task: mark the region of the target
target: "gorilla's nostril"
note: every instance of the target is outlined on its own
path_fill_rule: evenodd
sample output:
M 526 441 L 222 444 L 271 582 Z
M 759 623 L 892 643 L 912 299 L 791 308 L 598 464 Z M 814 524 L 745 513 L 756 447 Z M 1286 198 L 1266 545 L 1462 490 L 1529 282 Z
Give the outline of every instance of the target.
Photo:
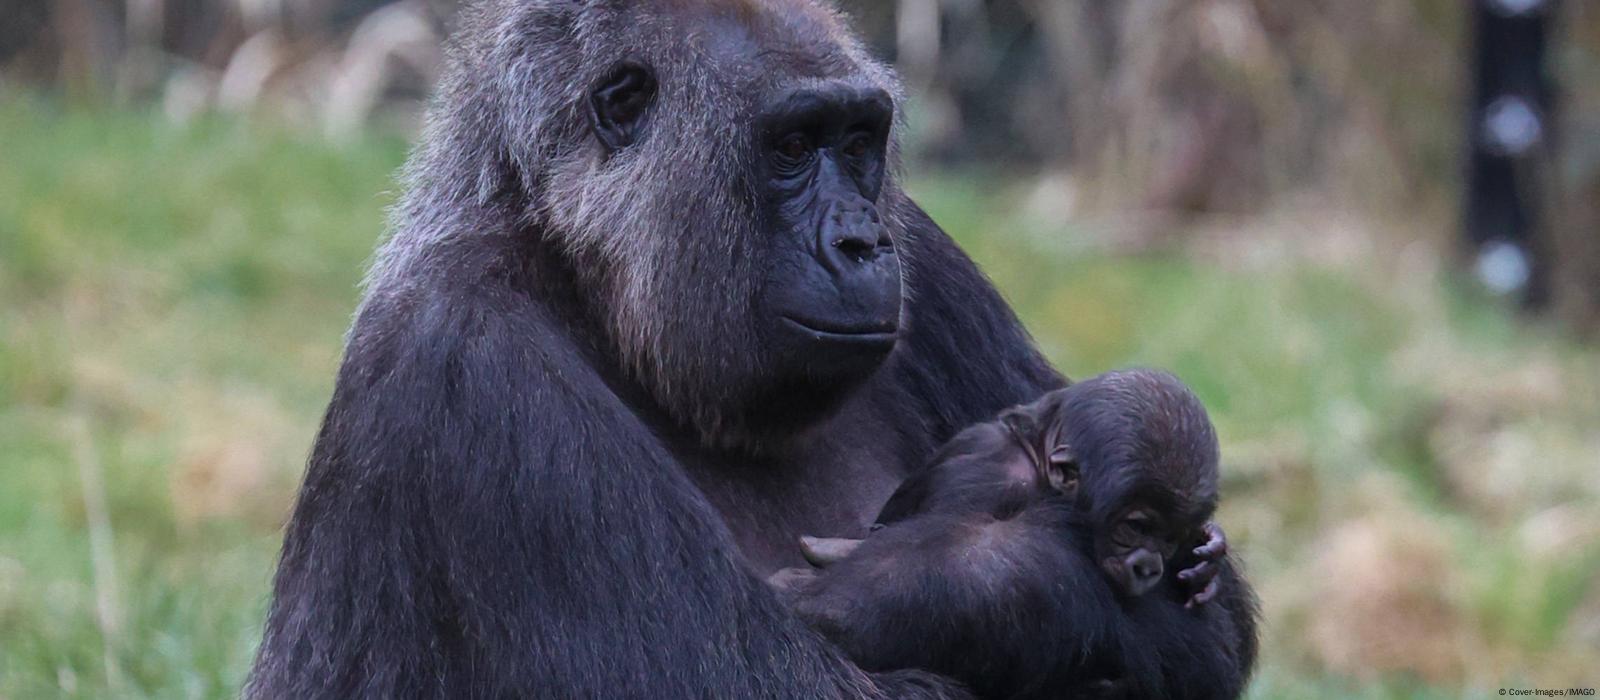
M 819 261 L 835 275 L 872 274 L 871 264 L 883 255 L 892 253 L 892 245 L 886 227 L 881 224 L 879 213 L 874 205 L 864 200 L 857 199 L 853 201 L 835 201 L 828 204 L 821 217 L 817 240 Z
M 1134 595 L 1141 595 L 1146 591 L 1155 586 L 1162 576 L 1163 572 L 1163 566 L 1161 558 L 1154 553 L 1141 549 L 1134 552 L 1125 559 L 1125 564 L 1128 575 L 1129 592 Z

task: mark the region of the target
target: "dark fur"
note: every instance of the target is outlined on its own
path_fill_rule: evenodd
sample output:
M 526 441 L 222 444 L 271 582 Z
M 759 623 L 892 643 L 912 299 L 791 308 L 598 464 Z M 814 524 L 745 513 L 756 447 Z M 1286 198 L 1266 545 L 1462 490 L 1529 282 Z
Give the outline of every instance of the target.
M 1256 636 L 1254 596 L 1230 559 L 1222 558 L 1218 598 L 1210 604 L 1184 608 L 1190 591 L 1177 580 L 1176 571 L 1198 562 L 1190 550 L 1205 540 L 1199 529 L 1209 520 L 1217 501 L 1217 441 L 1202 405 L 1178 380 L 1162 372 L 1138 370 L 1104 374 L 1004 413 L 999 420 L 965 429 L 940 450 L 934 464 L 902 485 L 879 516 L 884 526 L 848 556 L 819 572 L 787 572 L 785 596 L 798 612 L 867 669 L 922 668 L 963 680 L 985 697 L 1234 698 L 1242 691 L 1254 661 Z M 1115 518 L 1134 499 L 1156 508 L 1182 545 L 1157 588 L 1130 599 L 1101 571 L 1102 549 Z M 1058 445 L 1070 445 L 1082 473 L 1066 494 L 1052 490 L 1034 465 Z
M 883 526 L 926 512 L 1001 514 L 1014 511 L 1038 499 L 1048 486 L 1038 481 L 1034 461 L 1046 457 L 1057 443 L 1069 445 L 1081 469 L 1082 484 L 1075 494 L 1091 523 L 1109 523 L 1118 508 L 1139 496 L 1155 498 L 1168 519 L 1198 526 L 1210 519 L 1218 500 L 1219 448 L 1214 430 L 1200 400 L 1176 377 L 1158 370 L 1137 369 L 1109 372 L 1047 394 L 1027 404 L 1004 411 L 998 419 L 964 428 L 937 452 L 930 467 L 902 482 L 876 519 Z
M 781 606 L 760 579 L 800 560 L 791 543 L 801 533 L 859 537 L 893 487 L 957 429 L 1065 383 L 1034 349 L 1009 309 L 970 261 L 888 178 L 878 203 L 901 260 L 905 299 L 899 344 L 877 372 L 837 386 L 778 380 L 747 304 L 767 272 L 746 144 L 753 102 L 777 79 L 857 81 L 895 90 L 889 71 L 872 62 L 830 12 L 803 0 L 491 0 L 465 10 L 429 126 L 407 169 L 407 190 L 371 275 L 286 537 L 262 644 L 245 693 L 255 698 L 570 697 L 939 697 L 963 693 L 945 680 L 913 672 L 864 673 Z M 660 90 L 636 145 L 608 154 L 590 130 L 587 93 L 624 58 L 654 66 Z

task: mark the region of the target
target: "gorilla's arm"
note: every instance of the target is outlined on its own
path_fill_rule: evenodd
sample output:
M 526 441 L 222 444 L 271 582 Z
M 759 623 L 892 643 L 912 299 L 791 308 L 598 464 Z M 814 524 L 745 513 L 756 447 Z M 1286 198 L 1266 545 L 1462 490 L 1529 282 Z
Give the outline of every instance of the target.
M 1235 673 L 1227 676 L 1230 682 L 1225 688 L 1226 697 L 1237 697 L 1242 695 L 1252 674 L 1257 657 L 1259 640 L 1258 635 L 1259 604 L 1254 592 L 1239 571 L 1237 561 L 1230 556 L 1223 559 L 1218 577 L 1220 593 L 1215 605 L 1232 621 L 1230 645 Z
M 374 291 L 356 321 L 288 532 L 264 639 L 247 695 L 268 698 L 444 697 L 700 697 L 711 691 L 725 697 L 947 697 L 964 695 L 940 679 L 919 673 L 865 674 L 799 622 L 740 564 L 732 535 L 647 428 L 611 393 L 541 306 L 527 296 L 513 264 L 479 250 L 448 250 L 434 258 L 450 268 L 403 289 Z
M 903 256 L 910 300 L 908 328 L 895 366 L 899 381 L 922 403 L 920 414 L 927 417 L 935 443 L 942 443 L 967 425 L 992 418 L 1005 408 L 1033 400 L 1045 392 L 1065 386 L 1068 381 L 1046 361 L 1001 295 L 965 253 L 909 198 L 898 206 L 909 236 Z
M 1217 598 L 1204 606 L 1194 607 L 1182 605 L 1183 589 L 1167 582 L 1154 595 L 1159 597 L 1136 606 L 1131 613 L 1136 638 L 1144 645 L 1152 648 L 1161 660 L 1162 685 L 1167 689 L 1163 698 L 1209 700 L 1241 697 L 1253 669 L 1257 648 L 1257 610 L 1255 597 L 1247 582 L 1240 576 L 1232 559 L 1224 556 L 1219 565 Z

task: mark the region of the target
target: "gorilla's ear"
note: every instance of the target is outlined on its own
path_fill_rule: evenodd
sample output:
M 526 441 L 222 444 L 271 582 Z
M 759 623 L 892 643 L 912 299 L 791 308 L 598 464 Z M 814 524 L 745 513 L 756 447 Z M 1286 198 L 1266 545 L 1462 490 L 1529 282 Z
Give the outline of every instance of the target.
M 1080 467 L 1075 450 L 1070 445 L 1062 444 L 1053 449 L 1047 457 L 1044 467 L 1044 477 L 1051 488 L 1069 498 L 1075 498 L 1079 489 Z
M 637 139 L 646 112 L 656 93 L 656 80 L 651 70 L 642 64 L 627 61 L 617 64 L 596 86 L 590 94 L 591 124 L 596 136 L 609 151 L 615 152 L 631 144 Z

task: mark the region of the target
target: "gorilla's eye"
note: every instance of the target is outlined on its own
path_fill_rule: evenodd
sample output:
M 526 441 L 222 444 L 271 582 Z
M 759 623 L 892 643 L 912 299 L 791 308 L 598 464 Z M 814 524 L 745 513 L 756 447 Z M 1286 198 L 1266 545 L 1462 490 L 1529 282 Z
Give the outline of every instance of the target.
M 1124 525 L 1130 532 L 1140 537 L 1152 537 L 1157 534 L 1158 523 L 1146 513 L 1139 511 L 1134 511 L 1125 516 Z
M 843 154 L 852 159 L 860 159 L 865 157 L 870 150 L 871 146 L 868 136 L 862 135 L 856 135 L 847 142 L 842 150 Z
M 656 94 L 656 81 L 650 70 L 644 66 L 629 61 L 618 65 L 591 93 L 591 122 L 597 138 L 611 151 L 617 151 L 633 143 L 638 137 L 645 112 Z
M 801 134 L 790 134 L 777 144 L 776 153 L 791 164 L 801 163 L 810 155 L 811 147 L 807 139 Z

